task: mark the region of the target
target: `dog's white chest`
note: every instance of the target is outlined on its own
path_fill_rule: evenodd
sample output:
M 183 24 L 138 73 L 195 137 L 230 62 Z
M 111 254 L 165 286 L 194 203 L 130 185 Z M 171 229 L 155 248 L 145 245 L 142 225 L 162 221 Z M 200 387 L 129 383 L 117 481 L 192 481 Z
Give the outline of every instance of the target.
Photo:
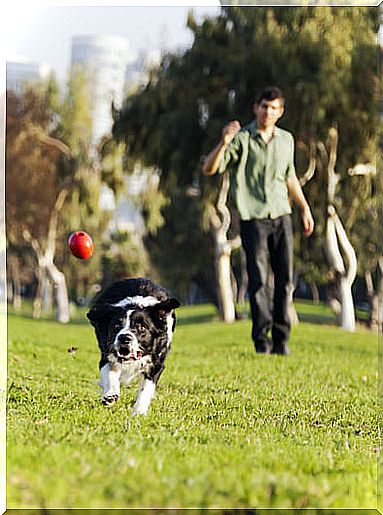
M 121 364 L 121 375 L 120 380 L 122 384 L 127 385 L 135 378 L 140 374 L 148 370 L 152 362 L 150 356 L 145 356 L 139 360 L 127 363 Z

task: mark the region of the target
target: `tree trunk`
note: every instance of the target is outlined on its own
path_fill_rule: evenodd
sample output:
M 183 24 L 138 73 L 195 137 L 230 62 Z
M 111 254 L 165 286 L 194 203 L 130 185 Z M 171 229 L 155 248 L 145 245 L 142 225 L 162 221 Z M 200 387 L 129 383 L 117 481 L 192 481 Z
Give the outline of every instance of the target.
M 52 309 L 52 286 L 50 281 L 46 278 L 44 282 L 44 286 L 42 296 L 42 311 L 46 314 L 47 314 L 51 313 Z
M 12 304 L 15 311 L 20 311 L 22 306 L 21 293 L 21 286 L 19 268 L 19 262 L 17 258 L 11 260 L 11 266 L 12 288 Z
M 69 312 L 69 307 L 68 296 L 65 277 L 63 273 L 59 271 L 53 262 L 48 264 L 46 268 L 48 276 L 51 281 L 53 285 L 54 290 L 55 308 L 55 320 L 56 320 L 62 323 L 66 323 L 70 321 Z
M 376 279 L 377 286 L 375 286 L 372 278 L 372 274 L 370 270 L 365 271 L 365 276 L 369 309 L 369 317 L 368 324 L 370 329 L 379 333 L 381 333 L 383 328 L 382 326 L 383 320 L 383 258 L 380 258 L 377 268 L 377 281 Z
M 288 306 L 288 314 L 291 325 L 298 325 L 299 323 L 299 319 L 295 306 L 294 302 L 290 302 Z
M 341 277 L 340 282 L 341 311 L 340 320 L 341 328 L 347 330 L 351 332 L 355 331 L 355 318 L 354 303 L 351 289 L 352 283 L 345 277 Z
M 355 329 L 355 314 L 354 305 L 351 288 L 356 276 L 356 257 L 355 252 L 348 239 L 339 218 L 338 217 L 333 206 L 329 206 L 329 214 L 327 222 L 326 242 L 328 259 L 332 270 L 336 279 L 336 286 L 338 291 L 340 307 L 340 324 L 343 329 L 353 332 Z M 338 245 L 338 241 L 345 254 L 345 260 L 348 264 L 348 270 L 346 271 L 343 259 Z
M 13 306 L 14 310 L 18 312 L 20 311 L 22 307 L 21 292 L 21 285 L 18 277 L 14 277 L 13 280 L 12 284 L 13 290 Z
M 55 315 L 55 319 L 63 323 L 69 322 L 69 303 L 65 277 L 63 273 L 59 271 L 54 263 L 55 247 L 57 232 L 58 217 L 68 194 L 68 190 L 62 189 L 57 198 L 53 209 L 49 223 L 49 227 L 47 241 L 46 250 L 44 256 L 46 264 L 46 269 L 47 275 L 52 282 L 54 294 Z
M 377 295 L 375 295 L 374 287 L 371 270 L 366 270 L 364 275 L 366 284 L 367 295 L 367 299 L 369 308 L 369 316 L 368 325 L 370 329 L 376 329 L 378 326 L 378 314 Z
M 288 313 L 291 325 L 297 325 L 299 324 L 299 320 L 298 313 L 297 313 L 293 299 L 293 290 L 291 290 L 288 306 Z
M 241 247 L 240 253 L 241 271 L 241 278 L 237 301 L 241 306 L 245 306 L 248 287 L 248 277 L 246 263 L 246 256 L 244 251 Z
M 46 280 L 46 274 L 45 267 L 43 263 L 43 257 L 36 242 L 33 243 L 35 252 L 37 256 L 38 264 L 38 269 L 37 276 L 38 282 L 37 287 L 34 298 L 33 305 L 33 318 L 37 319 L 41 319 L 42 296 L 43 288 L 44 281 Z
M 52 282 L 55 302 L 55 319 L 66 324 L 69 320 L 69 303 L 65 278 L 64 274 L 58 270 L 54 263 L 55 247 L 57 232 L 58 217 L 69 191 L 63 188 L 59 193 L 52 211 L 49 223 L 48 233 L 44 252 L 42 252 L 38 241 L 26 230 L 24 232 L 24 239 L 29 242 L 36 254 L 39 268 L 38 277 L 38 285 L 34 301 L 34 310 L 33 314 L 34 318 L 40 318 L 44 290 L 47 278 Z
M 228 323 L 231 323 L 235 321 L 235 302 L 231 280 L 231 249 L 229 248 L 225 250 L 227 251 L 221 250 L 217 256 L 216 261 L 216 271 L 218 287 L 218 295 L 219 309 L 223 320 Z
M 52 307 L 52 303 L 51 284 L 48 278 L 47 273 L 46 265 L 43 255 L 41 258 L 41 263 L 39 263 L 38 280 L 38 286 L 35 295 L 33 305 L 33 317 L 38 319 L 41 318 L 42 311 L 45 315 L 51 313 Z
M 320 298 L 319 297 L 319 291 L 318 287 L 316 283 L 310 283 L 309 285 L 312 295 L 313 303 L 316 305 L 320 304 L 319 303 Z
M 226 205 L 227 196 L 229 188 L 229 176 L 225 172 L 222 177 L 216 207 L 211 206 L 209 219 L 213 232 L 215 243 L 216 262 L 215 266 L 216 270 L 217 294 L 221 319 L 227 323 L 233 323 L 235 320 L 235 299 L 231 279 L 232 270 L 231 267 L 231 254 L 233 249 L 240 247 L 241 241 L 239 236 L 232 240 L 228 240 L 227 235 L 230 226 L 231 220 L 230 212 Z
M 336 284 L 340 305 L 340 324 L 343 329 L 352 332 L 355 330 L 355 314 L 354 305 L 351 288 L 356 276 L 357 268 L 357 261 L 355 252 L 348 238 L 341 221 L 337 214 L 335 207 L 335 197 L 336 187 L 339 181 L 339 176 L 335 171 L 335 167 L 337 156 L 338 133 L 336 128 L 332 127 L 329 131 L 329 148 L 328 171 L 327 197 L 328 201 L 327 216 L 326 241 L 326 247 L 330 268 L 336 280 Z M 344 259 L 343 258 L 340 249 L 343 251 Z
M 248 310 L 246 304 L 246 299 L 248 288 L 248 276 L 246 262 L 246 256 L 244 251 L 241 246 L 240 253 L 240 275 L 239 286 L 237 296 L 237 304 L 238 308 L 236 313 L 236 317 L 241 320 L 248 318 Z
M 377 328 L 379 333 L 383 333 L 383 257 L 381 257 L 378 262 L 377 272 L 378 276 L 378 284 L 376 296 L 377 297 L 376 301 L 377 319 Z
M 379 298 L 379 295 L 374 292 L 372 296 L 368 299 L 369 309 L 369 313 L 368 326 L 372 331 L 382 333 L 382 307 L 381 309 L 382 303 L 382 297 Z
M 290 291 L 288 308 L 288 312 L 291 324 L 292 325 L 298 325 L 299 323 L 299 318 L 296 309 L 293 296 L 298 284 L 299 277 L 299 273 L 295 270 L 293 274 L 293 283 L 292 287 Z

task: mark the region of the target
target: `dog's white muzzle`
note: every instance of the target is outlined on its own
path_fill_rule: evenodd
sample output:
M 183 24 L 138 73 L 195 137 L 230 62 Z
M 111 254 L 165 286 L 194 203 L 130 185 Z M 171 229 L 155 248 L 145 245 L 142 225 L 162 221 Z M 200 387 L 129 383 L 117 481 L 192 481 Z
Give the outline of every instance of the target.
M 139 347 L 138 341 L 135 335 L 130 331 L 125 331 L 119 333 L 116 338 L 114 343 L 114 347 L 117 355 L 117 357 L 120 362 L 135 361 L 141 358 L 142 353 Z

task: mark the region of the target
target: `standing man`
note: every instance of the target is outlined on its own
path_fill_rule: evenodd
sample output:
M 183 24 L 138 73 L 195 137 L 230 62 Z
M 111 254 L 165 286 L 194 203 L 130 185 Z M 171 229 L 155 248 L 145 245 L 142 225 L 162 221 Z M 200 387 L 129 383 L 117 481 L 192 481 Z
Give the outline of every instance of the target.
M 294 139 L 290 133 L 275 125 L 284 113 L 284 95 L 278 87 L 268 87 L 260 93 L 253 107 L 255 120 L 242 129 L 238 121 L 232 121 L 223 128 L 221 141 L 206 158 L 203 168 L 204 175 L 212 175 L 228 170 L 231 175 L 231 191 L 240 219 L 242 243 L 246 254 L 251 311 L 253 323 L 252 334 L 256 352 L 289 355 L 288 342 L 291 326 L 288 313 L 288 304 L 292 289 L 293 275 L 293 235 L 290 199 L 296 204 L 300 211 L 305 235 L 310 237 L 314 228 L 314 223 L 309 206 L 304 196 L 295 172 L 294 159 Z M 267 280 L 269 264 L 274 274 L 274 299 L 271 307 L 267 292 Z M 271 339 L 268 333 L 271 329 Z

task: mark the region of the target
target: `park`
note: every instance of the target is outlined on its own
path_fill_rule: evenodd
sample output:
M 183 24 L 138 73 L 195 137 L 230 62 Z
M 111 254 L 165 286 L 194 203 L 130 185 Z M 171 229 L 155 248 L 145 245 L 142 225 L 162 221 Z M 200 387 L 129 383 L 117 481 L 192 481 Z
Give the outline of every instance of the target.
M 181 309 L 170 356 L 148 415 L 138 419 L 130 414 L 135 390 L 129 387 L 123 391 L 120 402 L 108 409 L 101 404 L 98 383 L 98 348 L 92 330 L 81 316 L 65 327 L 54 321 L 35 321 L 28 317 L 9 317 L 8 445 L 7 450 L 8 484 L 8 508 L 73 508 L 91 509 L 166 508 L 233 508 L 334 509 L 338 508 L 375 509 L 377 494 L 377 460 L 379 445 L 377 389 L 378 375 L 376 337 L 364 329 L 350 335 L 331 325 L 329 310 L 303 305 L 297 310 L 317 323 L 302 322 L 293 330 L 292 353 L 288 358 L 255 354 L 248 343 L 250 321 L 242 321 L 228 327 L 218 320 L 213 306 L 194 306 Z
M 92 140 L 91 83 L 83 70 L 70 69 L 64 95 L 53 76 L 18 93 L 7 92 L 6 188 L 8 327 L 7 443 L 7 508 L 12 509 L 148 509 L 287 510 L 376 510 L 378 506 L 381 413 L 378 396 L 378 347 L 383 315 L 383 258 L 380 238 L 382 213 L 380 69 L 381 48 L 377 41 L 380 19 L 377 7 L 268 8 L 221 7 L 221 14 L 197 21 L 191 12 L 186 25 L 194 40 L 188 50 L 164 54 L 160 64 L 149 69 L 147 82 L 128 92 L 122 106 L 110 105 L 113 121 L 112 131 L 95 144 Z M 303 237 L 299 210 L 293 207 L 294 282 L 289 305 L 291 320 L 290 355 L 256 354 L 252 344 L 248 281 L 237 216 L 232 204 L 230 170 L 216 178 L 202 175 L 203 161 L 219 139 L 222 126 L 235 119 L 245 125 L 253 120 L 252 104 L 258 91 L 274 83 L 283 89 L 287 105 L 278 125 L 294 134 L 296 175 L 312 210 L 316 228 L 309 238 Z M 172 347 L 148 415 L 131 417 L 135 388 L 123 388 L 119 402 L 107 408 L 100 401 L 97 342 L 86 315 L 95 295 L 114 281 L 127 277 L 150 277 L 180 299 Z M 115 212 L 102 201 L 107 190 L 117 203 L 127 198 L 140 217 L 141 230 L 117 226 Z M 74 233 L 92 236 L 91 251 L 85 255 L 69 253 L 68 241 Z M 272 296 L 274 282 L 269 272 L 268 285 Z

